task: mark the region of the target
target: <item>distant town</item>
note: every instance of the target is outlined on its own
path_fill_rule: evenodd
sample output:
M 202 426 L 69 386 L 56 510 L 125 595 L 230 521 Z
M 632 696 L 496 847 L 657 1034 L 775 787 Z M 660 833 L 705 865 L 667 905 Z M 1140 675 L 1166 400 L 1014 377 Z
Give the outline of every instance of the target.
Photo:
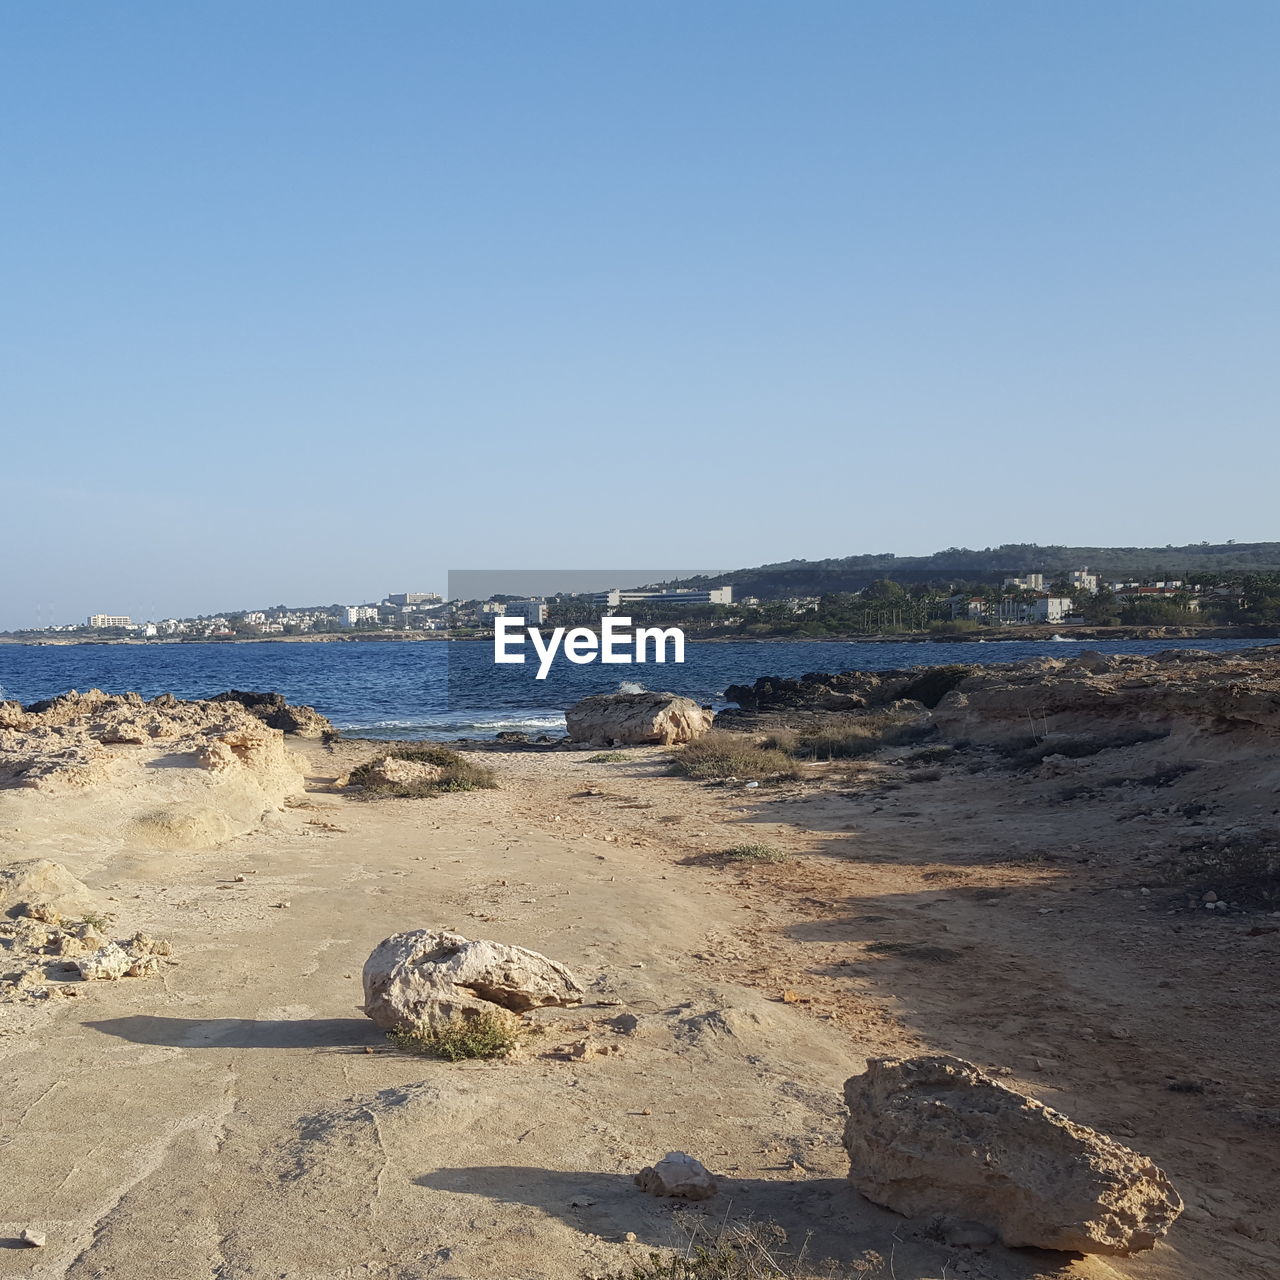
M 495 616 L 519 617 L 529 624 L 589 625 L 604 615 L 630 615 L 639 623 L 679 620 L 690 634 L 717 638 L 921 633 L 949 636 L 982 629 L 1027 626 L 1218 626 L 1280 622 L 1280 575 L 1270 572 L 1199 572 L 1180 577 L 1106 579 L 1084 565 L 1063 571 L 984 575 L 988 581 L 897 581 L 887 573 L 859 590 L 764 598 L 747 594 L 736 600 L 732 583 L 674 588 L 669 584 L 542 597 L 493 596 L 485 600 L 448 600 L 432 592 L 391 592 L 375 602 L 302 607 L 276 606 L 192 617 L 138 620 L 123 614 L 94 613 L 83 622 L 8 633 L 14 639 L 88 639 L 201 640 L 413 634 L 415 638 L 467 637 L 490 633 Z

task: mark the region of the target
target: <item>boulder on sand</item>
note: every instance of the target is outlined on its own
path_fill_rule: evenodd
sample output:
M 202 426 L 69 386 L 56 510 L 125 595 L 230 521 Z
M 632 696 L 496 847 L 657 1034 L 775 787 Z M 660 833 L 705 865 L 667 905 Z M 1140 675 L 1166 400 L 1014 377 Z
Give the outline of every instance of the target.
M 584 998 L 584 989 L 565 967 L 532 950 L 485 940 L 472 940 L 448 931 L 417 930 L 396 934 L 384 940 L 371 954 L 363 969 L 364 1011 L 383 1030 L 430 1030 L 458 1019 L 509 1012 L 516 1015 L 537 1007 L 576 1005 Z
M 645 1167 L 634 1178 L 635 1183 L 643 1192 L 659 1197 L 672 1197 L 694 1200 L 706 1199 L 716 1194 L 718 1188 L 715 1178 L 699 1161 L 683 1152 L 670 1152 L 654 1166 Z
M 847 1080 L 844 1095 L 850 1114 L 842 1140 L 851 1160 L 850 1181 L 867 1199 L 908 1216 L 941 1214 L 991 1227 L 1007 1245 L 1120 1256 L 1152 1247 L 1182 1211 L 1182 1201 L 1165 1174 L 1147 1158 L 996 1081 L 966 1061 L 942 1054 L 905 1059 L 870 1059 L 866 1073 Z
M 646 692 L 594 695 L 581 700 L 565 712 L 569 740 L 597 746 L 636 745 L 672 745 L 689 742 L 710 730 L 713 714 L 691 699 L 670 693 Z

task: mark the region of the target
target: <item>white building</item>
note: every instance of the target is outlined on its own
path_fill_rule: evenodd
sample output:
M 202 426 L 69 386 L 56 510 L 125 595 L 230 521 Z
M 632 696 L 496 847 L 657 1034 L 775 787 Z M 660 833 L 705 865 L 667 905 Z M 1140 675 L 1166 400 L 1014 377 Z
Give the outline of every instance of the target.
M 1007 577 L 1002 584 L 1004 588 L 1011 588 L 1017 590 L 1043 591 L 1045 587 L 1045 578 L 1043 573 L 1029 573 L 1016 577 Z
M 1030 602 L 1028 607 L 1031 620 L 1049 623 L 1061 623 L 1072 611 L 1074 602 L 1068 597 L 1057 597 L 1049 595 L 1043 595 Z
M 438 604 L 442 602 L 442 597 L 439 593 L 417 592 L 406 592 L 402 593 L 388 594 L 385 599 L 387 604 L 400 607 L 428 604 Z
M 540 625 L 546 621 L 547 615 L 547 606 L 543 601 L 534 599 L 509 601 L 503 608 L 504 616 L 522 618 L 527 625 Z
M 594 602 L 613 609 L 628 603 L 692 605 L 703 604 L 729 605 L 733 603 L 731 585 L 706 590 L 640 591 L 623 591 L 617 588 L 595 594 L 593 598 Z
M 1082 590 L 1091 595 L 1097 595 L 1099 588 L 1099 575 L 1090 573 L 1086 567 L 1078 570 L 1072 570 L 1068 575 L 1068 581 L 1073 589 Z
M 133 626 L 130 616 L 104 615 L 90 615 L 87 620 L 87 625 L 92 628 L 121 628 Z
M 352 626 L 365 621 L 376 621 L 380 615 L 376 606 L 369 606 L 348 606 L 342 607 L 340 616 L 344 625 Z

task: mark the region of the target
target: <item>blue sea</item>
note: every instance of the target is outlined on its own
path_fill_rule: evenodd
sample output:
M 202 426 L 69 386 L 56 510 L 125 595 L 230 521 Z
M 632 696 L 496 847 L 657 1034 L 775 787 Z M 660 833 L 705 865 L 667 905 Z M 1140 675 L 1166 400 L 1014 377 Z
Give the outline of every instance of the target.
M 1068 657 L 1087 649 L 1110 653 L 1149 654 L 1173 648 L 1236 650 L 1276 643 L 1264 640 L 1008 641 L 943 643 L 814 641 L 810 642 L 689 642 L 684 664 L 629 666 L 573 665 L 558 658 L 545 682 L 533 679 L 536 666 L 494 666 L 492 645 L 484 642 L 175 643 L 142 645 L 0 645 L 0 698 L 31 703 L 75 688 L 196 698 L 229 689 L 281 692 L 289 702 L 312 705 L 349 734 L 389 739 L 488 736 L 503 730 L 561 734 L 564 708 L 587 694 L 615 691 L 625 683 L 682 693 L 719 708 L 725 706 L 724 689 L 767 675 L 794 677 L 807 673 L 961 663 L 1008 663 L 1041 656 Z

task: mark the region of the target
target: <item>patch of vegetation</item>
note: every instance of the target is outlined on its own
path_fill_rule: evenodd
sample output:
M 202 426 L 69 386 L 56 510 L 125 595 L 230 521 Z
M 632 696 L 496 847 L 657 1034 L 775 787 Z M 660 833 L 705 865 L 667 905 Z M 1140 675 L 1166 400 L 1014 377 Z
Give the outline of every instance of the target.
M 945 695 L 955 689 L 977 669 L 973 665 L 953 664 L 931 668 L 906 686 L 898 696 L 904 699 L 916 700 L 931 708 L 936 707 Z
M 374 761 L 367 761 L 353 769 L 350 775 L 350 782 L 363 788 L 359 794 L 362 799 L 389 797 L 417 799 L 433 797 L 445 793 L 497 788 L 497 781 L 492 770 L 448 748 L 433 744 L 415 744 L 390 749 L 380 755 L 411 762 L 430 765 L 440 770 L 439 775 L 430 780 L 392 783 L 378 777 L 374 769 Z
M 604 752 L 597 753 L 587 758 L 586 763 L 600 764 L 603 763 L 616 763 L 625 761 L 628 757 L 625 753 L 617 751 Z
M 410 1031 L 394 1030 L 387 1034 L 388 1040 L 404 1052 L 455 1062 L 466 1059 L 486 1059 L 504 1056 L 514 1048 L 523 1034 L 523 1027 L 512 1018 L 498 1014 L 483 1013 L 473 1017 L 459 1017 L 440 1027 Z
M 684 746 L 672 756 L 674 771 L 696 780 L 717 780 L 729 778 L 760 780 L 775 778 L 796 778 L 802 776 L 798 767 L 790 757 L 779 750 L 759 744 L 749 736 L 722 730 L 713 730 Z
M 957 750 L 951 745 L 936 745 L 919 749 L 910 753 L 902 762 L 909 768 L 913 768 L 947 762 L 955 756 Z
M 872 713 L 832 722 L 798 736 L 790 754 L 801 759 L 824 760 L 854 758 L 871 754 L 884 747 L 904 745 L 919 741 L 935 732 L 932 725 L 889 713 Z
M 730 861 L 764 863 L 784 863 L 790 861 L 790 855 L 786 852 L 766 843 L 748 843 L 735 844 L 725 851 L 723 856 Z
M 1196 893 L 1212 891 L 1223 901 L 1274 908 L 1280 905 L 1280 831 L 1266 832 L 1243 832 L 1220 836 L 1216 841 L 1186 845 L 1173 855 L 1167 868 L 1170 877 Z

